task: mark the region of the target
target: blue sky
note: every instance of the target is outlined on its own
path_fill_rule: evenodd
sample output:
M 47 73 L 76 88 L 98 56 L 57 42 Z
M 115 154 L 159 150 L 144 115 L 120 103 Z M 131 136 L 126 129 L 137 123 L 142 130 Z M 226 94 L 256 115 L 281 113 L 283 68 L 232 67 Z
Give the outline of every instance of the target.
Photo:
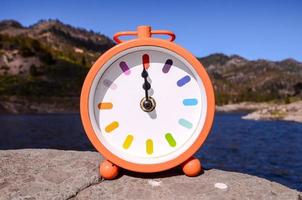
M 127 30 L 134 30 L 137 25 L 150 25 L 155 29 L 165 29 L 174 31 L 177 37 L 175 42 L 186 48 L 197 56 L 205 56 L 214 53 L 237 54 L 250 59 L 257 59 L 261 58 L 273 60 L 281 60 L 287 58 L 292 58 L 302 61 L 302 0 L 252 0 L 248 1 L 238 0 L 199 0 L 194 1 L 186 0 L 165 0 L 160 1 L 154 0 L 145 1 L 117 0 L 113 1 L 107 0 L 48 0 L 2 0 L 0 10 L 0 20 L 5 19 L 14 19 L 19 21 L 26 26 L 30 25 L 41 19 L 57 19 L 74 26 L 81 27 L 99 32 L 111 37 L 115 32 Z

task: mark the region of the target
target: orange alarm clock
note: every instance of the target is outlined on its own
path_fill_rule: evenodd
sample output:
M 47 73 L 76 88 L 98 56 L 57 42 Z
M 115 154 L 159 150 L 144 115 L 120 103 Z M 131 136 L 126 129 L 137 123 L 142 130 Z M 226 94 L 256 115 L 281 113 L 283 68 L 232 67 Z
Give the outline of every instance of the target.
M 212 84 L 206 71 L 200 62 L 189 52 L 180 46 L 174 43 L 175 36 L 173 32 L 162 30 L 151 30 L 151 26 L 138 26 L 137 31 L 121 32 L 114 35 L 114 39 L 118 44 L 100 56 L 89 71 L 82 88 L 80 104 L 81 119 L 87 136 L 93 145 L 106 159 L 100 166 L 100 175 L 107 179 L 112 179 L 117 176 L 120 167 L 131 171 L 149 173 L 163 171 L 181 165 L 185 174 L 189 176 L 197 176 L 202 169 L 200 161 L 193 156 L 203 144 L 209 133 L 213 122 L 215 107 L 215 99 Z M 151 37 L 158 34 L 170 36 L 168 40 Z M 122 41 L 120 36 L 138 36 L 132 40 Z

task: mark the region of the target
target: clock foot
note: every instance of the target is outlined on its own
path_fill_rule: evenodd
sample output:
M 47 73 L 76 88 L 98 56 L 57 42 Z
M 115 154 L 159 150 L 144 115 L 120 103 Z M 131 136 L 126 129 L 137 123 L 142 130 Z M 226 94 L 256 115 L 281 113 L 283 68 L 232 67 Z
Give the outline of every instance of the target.
M 187 161 L 182 164 L 182 169 L 185 175 L 191 177 L 198 176 L 203 170 L 201 164 L 201 163 L 198 158 L 191 157 L 191 158 L 187 160 Z
M 107 160 L 104 160 L 100 165 L 99 169 L 100 171 L 100 175 L 105 179 L 111 180 L 117 177 L 117 176 L 119 172 L 119 167 L 116 165 Z

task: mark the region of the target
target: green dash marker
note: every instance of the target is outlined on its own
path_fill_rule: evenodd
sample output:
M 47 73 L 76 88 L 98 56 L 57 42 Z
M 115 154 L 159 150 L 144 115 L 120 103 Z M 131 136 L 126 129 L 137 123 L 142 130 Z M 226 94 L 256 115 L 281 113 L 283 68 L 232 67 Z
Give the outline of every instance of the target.
M 167 133 L 166 135 L 165 133 L 165 137 L 167 141 L 171 147 L 175 147 L 176 146 L 176 142 L 172 135 L 170 134 L 172 133 Z

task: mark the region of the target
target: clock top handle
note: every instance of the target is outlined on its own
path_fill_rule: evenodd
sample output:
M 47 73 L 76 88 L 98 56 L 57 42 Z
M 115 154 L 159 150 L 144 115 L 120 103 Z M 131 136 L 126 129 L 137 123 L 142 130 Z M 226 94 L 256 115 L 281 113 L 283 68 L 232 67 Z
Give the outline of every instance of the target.
M 170 40 L 168 41 L 173 42 L 175 39 L 175 35 L 173 32 L 165 30 L 151 30 L 151 26 L 138 26 L 137 29 L 137 31 L 129 31 L 119 32 L 115 34 L 113 38 L 115 42 L 120 43 L 124 42 L 124 40 L 120 40 L 119 37 L 124 36 L 136 36 L 139 38 L 149 38 L 153 35 L 166 35 L 171 36 L 166 40 Z

